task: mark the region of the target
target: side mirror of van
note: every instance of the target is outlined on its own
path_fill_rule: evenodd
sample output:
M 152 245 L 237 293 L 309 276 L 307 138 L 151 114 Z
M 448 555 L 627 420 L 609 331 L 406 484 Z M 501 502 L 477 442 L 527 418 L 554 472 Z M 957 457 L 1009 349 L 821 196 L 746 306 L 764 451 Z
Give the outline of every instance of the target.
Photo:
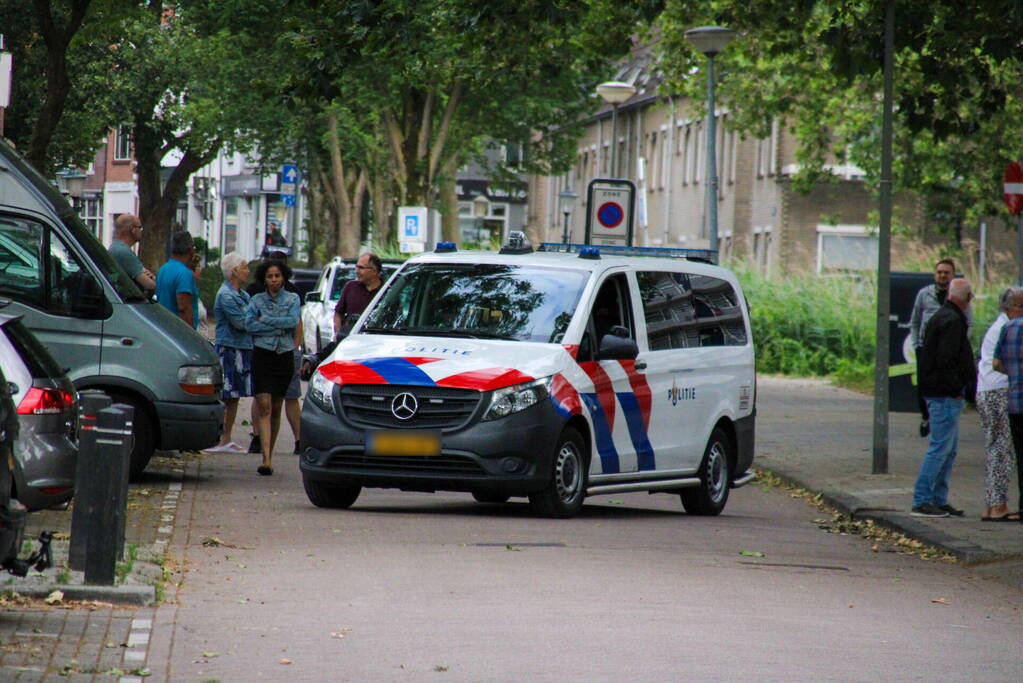
M 639 353 L 638 346 L 634 340 L 630 338 L 624 338 L 613 333 L 604 335 L 600 342 L 597 358 L 599 360 L 632 360 L 636 359 Z
M 322 301 L 322 293 L 317 291 L 311 291 L 306 294 L 305 299 L 305 303 L 318 303 Z

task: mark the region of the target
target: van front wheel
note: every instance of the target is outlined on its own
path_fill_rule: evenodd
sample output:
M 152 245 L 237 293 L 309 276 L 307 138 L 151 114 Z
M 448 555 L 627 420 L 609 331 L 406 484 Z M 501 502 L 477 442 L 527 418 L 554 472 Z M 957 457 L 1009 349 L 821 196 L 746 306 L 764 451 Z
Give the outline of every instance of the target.
M 684 489 L 680 491 L 681 501 L 686 512 L 691 515 L 714 516 L 722 512 L 728 499 L 730 482 L 729 456 L 731 447 L 730 438 L 720 429 L 715 427 L 708 443 L 699 472 L 700 483 L 698 487 Z
M 303 475 L 303 485 L 309 501 L 315 506 L 325 508 L 346 509 L 352 506 L 359 496 L 362 488 L 360 484 L 329 485 L 311 479 Z
M 580 511 L 585 497 L 587 477 L 586 460 L 583 440 L 575 429 L 567 427 L 562 433 L 558 441 L 547 485 L 541 491 L 529 494 L 530 503 L 535 513 L 545 517 L 566 518 L 573 517 Z

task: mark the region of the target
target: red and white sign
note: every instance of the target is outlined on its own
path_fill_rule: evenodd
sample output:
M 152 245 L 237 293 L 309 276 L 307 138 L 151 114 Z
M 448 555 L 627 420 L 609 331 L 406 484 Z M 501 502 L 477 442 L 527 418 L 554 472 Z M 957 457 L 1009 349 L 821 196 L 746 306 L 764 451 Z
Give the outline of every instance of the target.
M 1012 162 L 1006 166 L 1003 182 L 1003 199 L 1010 213 L 1014 215 L 1019 215 L 1023 209 L 1023 166 L 1018 162 Z

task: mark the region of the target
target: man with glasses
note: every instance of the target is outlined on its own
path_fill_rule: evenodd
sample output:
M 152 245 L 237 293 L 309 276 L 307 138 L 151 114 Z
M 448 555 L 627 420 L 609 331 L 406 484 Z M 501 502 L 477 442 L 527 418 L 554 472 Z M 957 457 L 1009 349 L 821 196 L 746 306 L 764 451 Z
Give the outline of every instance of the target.
M 918 473 L 913 495 L 912 516 L 934 518 L 964 515 L 963 511 L 949 504 L 948 497 L 951 470 L 957 454 L 960 416 L 964 402 L 964 396 L 972 395 L 976 380 L 974 358 L 968 335 L 968 322 L 966 314 L 973 296 L 970 282 L 963 278 L 957 278 L 950 281 L 945 302 L 930 318 L 924 330 L 923 341 L 918 358 L 919 390 L 926 403 L 930 418 L 929 444 Z
M 335 335 L 341 332 L 346 323 L 347 316 L 362 313 L 376 294 L 383 283 L 381 275 L 382 269 L 382 260 L 373 252 L 368 252 L 361 255 L 356 264 L 356 279 L 347 283 L 342 291 L 334 312 L 334 325 Z
M 114 259 L 140 287 L 146 294 L 151 294 L 155 289 L 155 278 L 152 272 L 145 268 L 133 250 L 134 245 L 141 240 L 143 228 L 140 220 L 136 215 L 127 213 L 119 215 L 115 222 L 114 236 L 108 251 Z

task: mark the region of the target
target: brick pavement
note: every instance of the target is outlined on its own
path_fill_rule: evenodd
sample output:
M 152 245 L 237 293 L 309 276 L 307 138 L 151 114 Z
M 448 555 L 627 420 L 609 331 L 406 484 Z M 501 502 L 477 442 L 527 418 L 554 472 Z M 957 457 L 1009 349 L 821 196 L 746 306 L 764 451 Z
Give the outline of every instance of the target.
M 35 538 L 42 529 L 55 531 L 54 567 L 42 573 L 34 572 L 24 579 L 6 576 L 0 580 L 4 595 L 0 600 L 0 681 L 142 681 L 150 674 L 147 665 L 149 638 L 155 613 L 155 607 L 121 606 L 100 600 L 63 600 L 57 605 L 48 605 L 43 600 L 10 595 L 10 591 L 45 595 L 58 588 L 70 594 L 90 588 L 71 585 L 82 580 L 79 572 L 69 572 L 65 569 L 72 509 L 48 510 L 30 514 L 26 538 Z M 165 456 L 156 458 L 139 480 L 130 485 L 125 547 L 134 546 L 139 555 L 123 583 L 140 585 L 163 581 L 163 561 L 174 524 L 182 483 L 196 472 L 197 456 Z

